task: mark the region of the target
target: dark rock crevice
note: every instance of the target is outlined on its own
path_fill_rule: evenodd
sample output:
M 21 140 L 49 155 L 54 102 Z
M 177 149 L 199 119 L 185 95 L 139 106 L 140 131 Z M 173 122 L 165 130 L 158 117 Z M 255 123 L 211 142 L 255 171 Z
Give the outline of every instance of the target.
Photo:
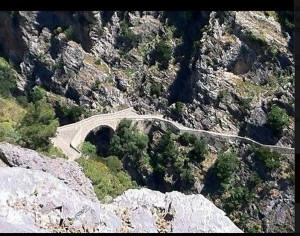
M 169 88 L 169 92 L 170 94 L 168 98 L 169 105 L 179 101 L 188 103 L 192 103 L 193 97 L 193 81 L 191 78 L 191 74 L 195 66 L 196 61 L 198 60 L 197 53 L 199 49 L 196 43 L 201 37 L 202 33 L 200 29 L 207 25 L 209 17 L 202 12 L 188 12 L 186 17 L 183 12 L 166 12 L 165 16 L 168 20 L 170 25 L 174 25 L 176 27 L 175 36 L 182 37 L 183 43 L 176 48 L 175 47 L 174 55 L 175 59 L 179 61 L 179 70 L 174 81 Z

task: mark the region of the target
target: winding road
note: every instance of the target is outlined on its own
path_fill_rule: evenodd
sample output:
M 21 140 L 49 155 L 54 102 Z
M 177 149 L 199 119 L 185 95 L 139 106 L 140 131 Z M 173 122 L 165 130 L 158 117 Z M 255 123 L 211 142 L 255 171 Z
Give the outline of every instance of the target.
M 115 130 L 122 119 L 126 118 L 137 121 L 149 120 L 153 120 L 162 121 L 168 123 L 181 133 L 187 132 L 194 134 L 199 137 L 205 137 L 209 139 L 216 139 L 233 142 L 240 141 L 245 143 L 259 145 L 259 146 L 268 147 L 281 153 L 282 154 L 294 154 L 294 148 L 280 146 L 270 145 L 265 145 L 257 142 L 249 138 L 236 135 L 215 132 L 211 131 L 194 129 L 186 127 L 174 121 L 169 120 L 165 119 L 162 115 L 138 115 L 132 107 L 113 113 L 95 115 L 77 122 L 68 125 L 62 126 L 58 128 L 56 137 L 52 139 L 52 143 L 57 147 L 61 149 L 65 155 L 70 159 L 68 160 L 74 160 L 80 157 L 80 152 L 78 148 L 84 141 L 88 134 L 93 130 L 98 127 L 104 126 L 108 126 Z

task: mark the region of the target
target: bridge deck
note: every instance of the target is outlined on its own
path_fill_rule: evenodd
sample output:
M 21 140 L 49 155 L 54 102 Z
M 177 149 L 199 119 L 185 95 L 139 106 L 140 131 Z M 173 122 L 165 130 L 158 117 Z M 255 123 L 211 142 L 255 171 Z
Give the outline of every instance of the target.
M 133 108 L 128 108 L 114 113 L 106 114 L 95 115 L 75 123 L 59 127 L 57 131 L 57 136 L 52 139 L 53 144 L 64 152 L 65 156 L 66 154 L 70 160 L 74 160 L 80 157 L 80 153 L 77 149 L 81 143 L 85 140 L 86 136 L 94 129 L 100 126 L 104 125 L 109 126 L 115 130 L 120 121 L 125 118 L 135 120 L 137 121 L 142 120 L 157 120 L 169 123 L 170 124 L 177 129 L 180 133 L 187 132 L 195 134 L 198 136 L 213 138 L 219 138 L 225 140 L 237 141 L 241 141 L 246 143 L 253 144 L 261 146 L 268 147 L 279 152 L 283 154 L 294 154 L 294 148 L 271 145 L 267 145 L 261 144 L 249 138 L 236 135 L 215 132 L 211 131 L 203 130 L 199 130 L 186 127 L 174 121 L 164 119 L 162 115 L 139 115 L 134 112 Z

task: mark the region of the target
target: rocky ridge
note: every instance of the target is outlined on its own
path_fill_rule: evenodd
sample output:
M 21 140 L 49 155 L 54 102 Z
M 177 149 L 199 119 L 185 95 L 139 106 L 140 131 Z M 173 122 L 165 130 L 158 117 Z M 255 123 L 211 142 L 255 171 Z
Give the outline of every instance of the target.
M 132 106 L 141 114 L 158 112 L 177 120 L 190 127 L 244 135 L 266 144 L 294 147 L 294 127 L 293 123 L 294 103 L 294 88 L 293 84 L 294 70 L 293 54 L 289 46 L 292 36 L 285 32 L 276 18 L 258 11 L 248 12 L 194 12 L 194 21 L 184 18 L 179 12 L 131 12 L 31 12 L 1 13 L 0 18 L 7 24 L 0 29 L 3 55 L 16 65 L 19 75 L 19 88 L 22 92 L 35 85 L 40 85 L 52 94 L 58 102 L 64 99 L 66 103 L 79 105 L 92 112 L 109 112 Z M 281 137 L 277 137 L 266 124 L 266 116 L 272 104 L 276 104 L 287 111 L 290 116 L 290 124 L 285 128 Z M 161 71 L 151 57 L 158 41 L 165 41 L 173 49 L 169 67 Z M 120 36 L 125 29 L 141 37 L 138 44 L 124 53 L 118 44 Z M 171 111 L 176 102 L 184 102 L 183 112 L 178 116 Z M 161 95 L 153 94 L 152 89 L 156 83 L 161 84 Z M 2 37 L 11 37 L 17 33 L 14 44 Z M 199 32 L 188 32 L 192 28 L 199 28 Z M 15 49 L 14 45 L 22 45 Z
M 44 157 L 33 151 L 1 143 L 1 160 L 5 163 L 14 163 L 14 167 L 1 167 L 0 174 L 0 210 L 0 232 L 4 233 L 13 232 L 243 232 L 226 217 L 224 212 L 215 206 L 200 194 L 187 195 L 174 191 L 165 194 L 147 189 L 134 189 L 128 190 L 108 204 L 102 204 L 91 200 L 89 194 L 82 192 L 79 185 L 75 186 L 71 183 L 63 180 L 49 170 L 55 167 L 55 162 L 46 161 L 50 168 L 46 172 L 30 164 L 30 157 L 36 155 L 35 161 L 39 155 L 41 161 Z M 67 162 L 66 160 L 55 159 L 56 161 Z M 65 167 L 64 172 L 68 171 L 69 165 Z M 11 161 L 18 157 L 19 161 Z M 8 145 L 11 151 L 6 150 Z

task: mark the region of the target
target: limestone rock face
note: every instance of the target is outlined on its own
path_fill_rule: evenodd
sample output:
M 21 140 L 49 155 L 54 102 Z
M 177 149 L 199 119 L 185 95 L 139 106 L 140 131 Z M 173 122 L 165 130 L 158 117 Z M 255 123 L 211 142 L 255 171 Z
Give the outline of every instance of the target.
M 136 189 L 128 190 L 123 194 L 115 199 L 113 203 L 107 205 L 95 203 L 71 189 L 58 179 L 50 174 L 39 170 L 33 170 L 16 167 L 12 168 L 2 167 L 0 170 L 0 226 L 0 232 L 4 233 L 13 232 L 140 232 L 243 232 L 232 223 L 222 210 L 219 209 L 201 195 L 185 195 L 178 192 L 171 192 L 165 194 L 147 189 Z
M 294 79 L 293 36 L 284 30 L 278 19 L 261 11 L 231 11 L 227 12 L 205 11 L 197 11 L 197 20 L 184 23 L 180 13 L 155 11 L 112 12 L 100 11 L 70 12 L 23 11 L 19 12 L 0 12 L 0 19 L 3 24 L 0 28 L 0 38 L 4 57 L 18 67 L 17 83 L 19 90 L 26 92 L 26 84 L 39 85 L 62 99 L 66 98 L 92 112 L 107 112 L 119 110 L 123 107 L 133 106 L 140 114 L 159 112 L 174 119 L 190 127 L 243 135 L 261 142 L 257 137 L 266 136 L 263 143 L 294 146 L 294 128 L 293 121 L 283 134 L 283 139 L 272 139 L 271 129 L 263 124 L 255 126 L 255 107 L 265 116 L 270 107 L 274 103 L 287 110 L 290 115 L 294 114 Z M 155 52 L 156 43 L 163 40 L 173 49 L 169 67 L 164 70 L 160 70 L 151 55 Z M 119 43 L 122 32 L 127 30 L 141 37 L 139 43 L 128 51 L 121 50 Z M 171 116 L 172 105 L 179 101 L 185 102 L 186 108 L 181 116 Z M 154 84 L 162 84 L 162 90 L 159 95 L 153 93 Z M 256 127 L 261 128 L 264 135 L 255 135 Z
M 120 196 L 116 198 L 110 206 L 114 209 L 121 211 L 123 210 L 123 217 L 127 219 L 128 232 L 162 232 L 185 233 L 193 233 L 197 232 L 201 233 L 208 232 L 219 233 L 224 232 L 240 233 L 242 232 L 229 218 L 225 216 L 225 213 L 200 194 L 186 195 L 176 191 L 164 193 L 143 188 L 141 189 L 134 189 L 128 190 Z
M 82 168 L 77 162 L 69 161 L 60 158 L 52 159 L 48 157 L 38 153 L 30 149 L 21 148 L 7 143 L 0 143 L 0 158 L 3 162 L 12 167 L 19 167 L 31 169 L 36 170 L 40 170 L 50 174 L 54 176 L 64 184 L 68 186 L 79 194 L 85 196 L 95 202 L 98 202 L 92 185 L 90 180 L 85 176 L 81 170 Z
M 109 204 L 102 204 L 94 198 L 93 188 L 89 187 L 90 192 L 84 191 L 84 187 L 89 186 L 90 183 L 76 163 L 62 159 L 51 159 L 32 150 L 21 148 L 5 143 L 0 143 L 0 160 L 8 166 L 2 164 L 0 168 L 0 233 L 26 232 L 128 232 L 242 232 L 225 214 L 225 213 L 200 194 L 187 195 L 177 192 L 162 193 L 144 188 L 128 190 L 116 198 Z M 74 182 L 68 174 L 71 170 L 79 178 Z
M 0 228 L 0 232 L 49 232 L 117 232 L 121 225 L 121 222 L 114 213 L 104 209 L 104 207 L 79 194 L 70 188 L 57 178 L 50 174 L 39 170 L 31 170 L 18 167 L 8 168 L 0 168 L 0 223 L 5 226 Z

